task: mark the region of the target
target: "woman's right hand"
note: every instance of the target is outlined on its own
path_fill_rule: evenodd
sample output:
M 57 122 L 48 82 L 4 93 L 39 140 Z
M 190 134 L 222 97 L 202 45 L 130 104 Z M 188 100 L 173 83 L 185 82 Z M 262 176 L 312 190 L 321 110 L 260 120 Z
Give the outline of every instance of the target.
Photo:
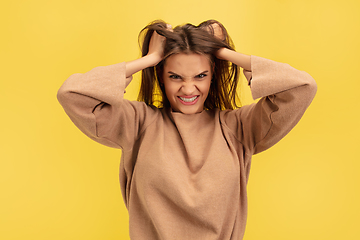
M 149 45 L 149 50 L 147 54 L 148 55 L 154 56 L 154 59 L 157 59 L 157 62 L 153 65 L 155 65 L 163 59 L 164 47 L 165 37 L 164 37 L 160 35 L 155 31 L 154 31 L 151 37 Z
M 128 80 L 127 84 L 129 84 L 131 80 L 130 76 L 139 71 L 146 68 L 156 66 L 163 58 L 164 51 L 165 37 L 164 37 L 160 35 L 155 31 L 154 31 L 151 37 L 149 45 L 149 50 L 146 56 L 143 57 L 129 62 L 126 62 L 126 77 L 130 80 Z M 172 31 L 172 27 L 168 23 L 167 27 L 169 31 Z
M 155 31 L 154 31 L 151 37 L 149 45 L 149 50 L 147 55 L 152 55 L 157 61 L 154 65 L 154 66 L 162 60 L 164 56 L 163 57 L 164 51 L 164 46 L 166 38 L 165 37 L 160 35 Z M 167 27 L 168 30 L 172 31 L 172 29 L 171 25 L 168 24 Z

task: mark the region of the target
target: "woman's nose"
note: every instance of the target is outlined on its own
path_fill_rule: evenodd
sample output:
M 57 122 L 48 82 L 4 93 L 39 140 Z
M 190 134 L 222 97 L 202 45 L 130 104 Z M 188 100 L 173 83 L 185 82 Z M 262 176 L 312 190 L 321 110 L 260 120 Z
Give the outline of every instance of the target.
M 194 81 L 184 81 L 182 87 L 182 91 L 185 95 L 189 95 L 193 94 L 196 90 L 196 87 Z

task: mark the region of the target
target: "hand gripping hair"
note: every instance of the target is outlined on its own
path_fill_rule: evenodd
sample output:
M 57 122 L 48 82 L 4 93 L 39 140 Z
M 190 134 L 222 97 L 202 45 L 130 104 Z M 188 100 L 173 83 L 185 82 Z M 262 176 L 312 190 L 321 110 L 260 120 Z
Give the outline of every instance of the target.
M 207 99 L 204 104 L 204 109 L 212 109 L 216 108 L 223 109 L 234 109 L 238 107 L 239 100 L 236 93 L 239 76 L 239 67 L 230 62 L 216 58 L 217 51 L 222 48 L 226 48 L 234 50 L 234 45 L 224 26 L 219 22 L 215 20 L 209 20 L 203 22 L 197 26 L 190 24 L 176 26 L 173 30 L 169 29 L 167 24 L 164 21 L 158 20 L 149 24 L 140 32 L 139 39 L 143 57 L 148 53 L 151 36 L 155 31 L 160 35 L 166 38 L 164 46 L 164 55 L 163 60 L 154 67 L 145 68 L 142 72 L 142 78 L 140 92 L 137 100 L 143 101 L 149 105 L 154 105 L 158 107 L 170 107 L 165 93 L 164 86 L 160 84 L 163 73 L 164 63 L 169 56 L 180 53 L 191 54 L 189 53 L 202 54 L 208 56 L 210 63 L 213 67 L 213 72 L 212 81 Z

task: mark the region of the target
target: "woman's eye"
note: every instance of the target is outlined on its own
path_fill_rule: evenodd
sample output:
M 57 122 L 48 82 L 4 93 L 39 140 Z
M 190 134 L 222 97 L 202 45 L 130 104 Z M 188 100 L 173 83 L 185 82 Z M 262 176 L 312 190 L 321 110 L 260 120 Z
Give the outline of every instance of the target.
M 200 74 L 196 76 L 198 77 L 196 78 L 203 78 L 207 76 L 206 74 Z
M 170 75 L 169 78 L 174 79 L 180 79 L 180 76 L 178 75 Z

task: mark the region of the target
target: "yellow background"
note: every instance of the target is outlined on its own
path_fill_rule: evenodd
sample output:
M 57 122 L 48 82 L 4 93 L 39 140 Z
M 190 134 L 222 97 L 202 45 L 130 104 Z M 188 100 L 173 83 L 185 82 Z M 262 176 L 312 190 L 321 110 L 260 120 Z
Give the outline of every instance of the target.
M 359 104 L 360 4 L 358 0 L 244 0 L 220 1 L 216 0 L 198 1 L 191 0 L 169 1 L 65 0 L 61 1 L 39 0 L 2 1 L 0 13 L 1 35 L 0 41 L 1 71 L 0 98 L 1 102 L 0 173 L 0 240 L 20 240 L 65 239 L 69 240 L 128 239 L 128 218 L 126 209 L 122 201 L 118 180 L 118 171 L 121 151 L 96 144 L 82 134 L 70 121 L 56 100 L 56 92 L 66 78 L 75 72 L 85 72 L 97 66 L 112 64 L 137 58 L 139 54 L 137 35 L 146 24 L 155 19 L 161 18 L 173 25 L 189 22 L 197 24 L 206 19 L 217 19 L 226 26 L 236 45 L 238 51 L 288 63 L 296 68 L 310 73 L 318 83 L 318 94 L 304 117 L 291 133 L 271 149 L 254 157 L 248 188 L 249 192 L 249 216 L 245 240 L 275 239 L 279 240 L 360 239 L 359 226 L 360 181 L 359 146 Z M 135 99 L 138 85 L 137 76 L 128 89 L 127 98 Z M 245 103 L 251 102 L 249 90 L 245 87 L 241 92 Z

